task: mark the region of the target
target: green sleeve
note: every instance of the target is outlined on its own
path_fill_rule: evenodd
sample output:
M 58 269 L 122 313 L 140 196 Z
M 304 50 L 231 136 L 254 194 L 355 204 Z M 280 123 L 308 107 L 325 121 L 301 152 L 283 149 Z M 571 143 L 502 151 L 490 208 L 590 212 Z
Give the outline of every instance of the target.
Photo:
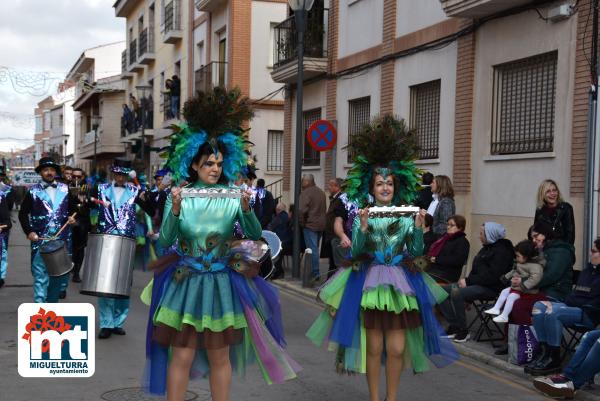
M 144 216 L 146 227 L 147 225 L 148 230 L 152 230 L 153 228 L 153 226 L 151 218 L 148 214 L 144 212 Z
M 352 257 L 356 257 L 362 253 L 363 253 L 364 248 L 366 240 L 366 233 L 363 233 L 360 227 L 360 218 L 358 215 L 353 222 L 352 239 Z
M 421 228 L 415 227 L 411 217 L 410 219 L 409 217 L 411 226 L 410 226 L 407 238 L 407 248 L 410 254 L 414 256 L 423 256 L 424 246 L 423 232 Z
M 172 198 L 170 193 L 165 203 L 164 214 L 162 223 L 160 231 L 159 240 L 160 245 L 164 247 L 168 247 L 172 245 L 176 240 L 178 236 L 179 232 L 179 217 L 174 215 L 172 212 Z
M 238 210 L 238 219 L 242 227 L 244 233 L 249 239 L 256 240 L 260 239 L 262 235 L 262 227 L 255 214 L 252 210 L 244 212 L 240 206 Z

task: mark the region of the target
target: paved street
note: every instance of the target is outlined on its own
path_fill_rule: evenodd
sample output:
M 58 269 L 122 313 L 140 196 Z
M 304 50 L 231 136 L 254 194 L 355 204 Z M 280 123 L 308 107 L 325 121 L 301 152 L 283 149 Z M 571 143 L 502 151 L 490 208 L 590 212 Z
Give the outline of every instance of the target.
M 107 340 L 96 341 L 97 362 L 95 375 L 88 379 L 25 379 L 18 376 L 16 361 L 16 311 L 19 303 L 31 301 L 31 277 L 29 271 L 29 247 L 19 227 L 15 227 L 11 237 L 7 285 L 0 290 L 0 401 L 103 400 L 131 400 L 154 399 L 144 397 L 133 389 L 133 396 L 113 391 L 138 387 L 144 364 L 144 332 L 147 308 L 138 300 L 139 293 L 150 277 L 147 273 L 137 272 L 134 284 L 131 312 L 125 327 L 127 335 L 123 337 L 114 336 Z M 285 291 L 281 295 L 290 354 L 304 367 L 298 379 L 282 385 L 268 387 L 262 380 L 256 368 L 252 368 L 245 379 L 235 378 L 232 391 L 232 400 L 247 400 L 276 401 L 283 400 L 298 401 L 302 400 L 361 401 L 368 400 L 365 377 L 357 377 L 338 376 L 333 370 L 333 354 L 312 346 L 303 334 L 320 310 L 313 300 Z M 532 390 L 528 382 L 502 373 L 493 372 L 470 360 L 464 359 L 453 366 L 416 376 L 407 371 L 403 376 L 400 399 L 414 401 L 438 399 L 452 394 L 452 399 L 486 401 L 513 399 L 522 400 L 541 400 L 546 399 Z M 209 400 L 207 380 L 193 381 L 190 390 L 197 395 L 197 400 Z M 96 303 L 94 298 L 79 295 L 75 286 L 71 284 L 67 301 Z

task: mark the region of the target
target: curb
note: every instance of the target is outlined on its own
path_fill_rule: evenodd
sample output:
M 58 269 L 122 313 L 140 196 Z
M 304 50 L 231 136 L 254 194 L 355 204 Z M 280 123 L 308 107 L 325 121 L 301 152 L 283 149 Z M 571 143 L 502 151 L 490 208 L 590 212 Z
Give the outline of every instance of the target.
M 471 348 L 463 344 L 458 343 L 454 343 L 458 353 L 462 356 L 511 374 L 527 381 L 532 381 L 532 377 L 524 373 L 523 368 L 500 359 L 488 354 Z M 315 288 L 303 288 L 300 280 L 274 280 L 270 282 L 281 288 L 313 300 L 316 299 L 317 291 Z M 575 399 L 586 401 L 600 401 L 600 395 L 596 395 L 584 390 L 579 390 L 576 394 Z M 532 389 L 535 390 L 532 385 Z

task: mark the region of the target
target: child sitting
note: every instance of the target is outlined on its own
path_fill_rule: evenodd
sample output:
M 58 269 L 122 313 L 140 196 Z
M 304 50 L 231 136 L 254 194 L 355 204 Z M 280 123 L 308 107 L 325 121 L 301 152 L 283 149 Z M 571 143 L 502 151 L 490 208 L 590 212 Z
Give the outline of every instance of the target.
M 542 278 L 544 262 L 540 257 L 534 243 L 528 240 L 520 241 L 515 247 L 516 259 L 515 267 L 502 278 L 505 281 L 511 285 L 504 289 L 500 294 L 495 304 L 492 308 L 485 311 L 485 313 L 499 316 L 494 317 L 493 321 L 499 323 L 506 323 L 511 312 L 514 302 L 521 297 L 521 294 L 533 294 L 538 292 L 537 286 Z M 504 304 L 503 311 L 500 310 Z

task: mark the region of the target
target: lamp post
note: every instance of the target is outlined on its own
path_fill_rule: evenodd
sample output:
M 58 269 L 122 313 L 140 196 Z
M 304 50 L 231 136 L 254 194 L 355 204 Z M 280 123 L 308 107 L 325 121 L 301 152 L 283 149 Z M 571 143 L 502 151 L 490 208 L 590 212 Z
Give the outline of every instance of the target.
M 99 126 L 101 122 L 102 118 L 103 117 L 98 115 L 94 115 L 92 116 L 91 117 L 91 122 L 94 133 L 94 149 L 93 162 L 92 173 L 95 175 L 97 172 L 97 145 Z
M 293 256 L 292 275 L 295 279 L 300 277 L 300 236 L 299 213 L 299 202 L 301 183 L 301 171 L 303 151 L 302 147 L 303 143 L 302 138 L 304 134 L 302 117 L 303 109 L 303 69 L 304 47 L 304 33 L 306 26 L 306 16 L 313 4 L 315 0 L 288 0 L 288 4 L 294 13 L 297 33 L 297 55 L 298 59 L 297 70 L 296 109 L 296 130 L 295 153 L 294 182 L 294 223 Z
M 140 104 L 141 120 L 141 149 L 140 156 L 144 170 L 146 169 L 145 156 L 145 134 L 146 114 L 147 96 L 151 93 L 152 87 L 148 85 L 137 85 L 136 88 L 137 93 Z

